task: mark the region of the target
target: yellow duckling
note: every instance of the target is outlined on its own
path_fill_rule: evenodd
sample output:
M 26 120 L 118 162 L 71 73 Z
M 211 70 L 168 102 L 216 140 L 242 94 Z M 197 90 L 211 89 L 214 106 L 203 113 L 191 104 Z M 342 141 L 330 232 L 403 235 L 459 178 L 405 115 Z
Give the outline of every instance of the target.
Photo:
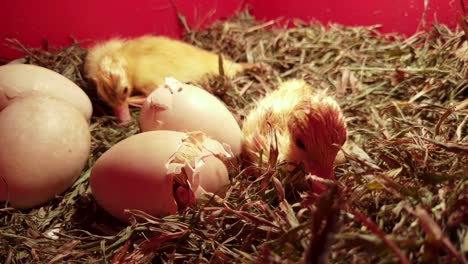
M 97 44 L 89 49 L 84 66 L 86 77 L 94 81 L 97 87 L 98 96 L 112 108 L 119 122 L 125 122 L 131 119 L 128 108 L 128 104 L 141 105 L 144 101 L 145 97 L 158 87 L 164 84 L 165 77 L 172 77 L 183 82 L 199 82 L 206 76 L 219 74 L 219 55 L 181 41 L 161 36 L 152 36 L 148 35 L 131 39 L 113 39 Z M 228 77 L 232 77 L 244 69 L 249 64 L 239 64 L 223 58 L 224 74 Z M 137 93 L 142 94 L 144 97 L 130 97 Z
M 344 116 L 337 102 L 323 91 L 316 91 L 303 80 L 293 79 L 281 83 L 278 89 L 272 92 L 259 101 L 256 107 L 247 116 L 243 124 L 243 138 L 242 153 L 251 164 L 258 164 L 261 149 L 267 160 L 271 143 L 276 141 L 279 155 L 277 160 L 298 163 L 304 163 L 305 171 L 325 179 L 334 179 L 334 162 L 340 147 L 346 142 L 347 132 Z

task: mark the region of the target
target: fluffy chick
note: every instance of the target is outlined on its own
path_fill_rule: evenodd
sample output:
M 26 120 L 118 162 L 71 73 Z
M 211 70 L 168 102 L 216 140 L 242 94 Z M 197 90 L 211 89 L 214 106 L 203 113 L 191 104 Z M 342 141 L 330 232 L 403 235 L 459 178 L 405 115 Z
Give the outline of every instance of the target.
M 161 36 L 151 36 L 148 35 L 131 39 L 113 39 L 97 44 L 89 49 L 85 62 L 85 76 L 94 81 L 97 88 L 98 96 L 112 108 L 118 120 L 122 122 L 131 120 L 127 103 L 133 103 L 128 99 L 135 94 L 143 94 L 138 100 L 133 100 L 134 103 L 141 104 L 146 96 L 159 86 L 164 84 L 164 77 L 172 77 L 183 82 L 198 82 L 208 75 L 215 75 L 219 73 L 218 54 L 204 50 L 184 42 Z M 232 77 L 244 69 L 245 64 L 239 64 L 223 58 L 224 74 L 228 77 Z
M 347 135 L 345 120 L 341 110 L 337 102 L 323 91 L 316 91 L 303 80 L 293 79 L 281 83 L 278 89 L 272 92 L 259 101 L 256 107 L 247 116 L 243 124 L 243 141 L 242 146 L 243 154 L 251 164 L 258 164 L 260 149 L 268 156 L 271 144 L 276 136 L 276 142 L 279 154 L 278 160 L 289 161 L 297 164 L 303 162 L 307 172 L 326 179 L 334 179 L 334 161 L 341 146 L 345 143 Z

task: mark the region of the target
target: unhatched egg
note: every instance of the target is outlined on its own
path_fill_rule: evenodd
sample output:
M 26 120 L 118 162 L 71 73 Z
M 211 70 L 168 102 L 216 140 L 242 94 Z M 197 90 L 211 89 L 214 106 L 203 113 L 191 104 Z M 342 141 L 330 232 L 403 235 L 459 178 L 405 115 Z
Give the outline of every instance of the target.
M 172 78 L 166 78 L 166 84 L 150 94 L 141 109 L 139 123 L 142 131 L 157 130 L 171 130 L 183 132 L 194 131 L 203 131 L 208 136 L 222 143 L 228 144 L 236 156 L 240 153 L 241 139 L 241 131 L 239 126 L 234 117 L 220 100 L 206 91 L 198 87 L 180 82 Z
M 173 131 L 160 130 L 141 133 L 129 137 L 114 145 L 97 160 L 92 169 L 90 179 L 90 185 L 94 196 L 98 204 L 102 206 L 107 212 L 124 222 L 128 221 L 130 215 L 124 212 L 125 209 L 135 209 L 160 217 L 176 213 L 178 208 L 182 209 L 194 202 L 193 197 L 199 186 L 199 182 L 218 182 L 224 184 L 229 183 L 226 167 L 217 157 L 223 157 L 228 158 L 232 156 L 220 143 L 206 138 L 202 132 L 184 133 Z M 207 189 L 215 191 L 223 187 L 210 185 Z M 205 179 L 200 181 L 199 178 Z
M 82 89 L 73 82 L 62 75 L 56 72 L 43 67 L 27 64 L 18 64 L 17 63 L 0 66 L 0 111 L 10 103 L 14 98 L 23 98 L 32 94 L 41 94 L 50 95 L 61 99 L 76 107 L 85 117 L 89 121 L 92 114 L 92 105 L 88 96 L 84 93 Z
M 40 205 L 50 200 L 67 189 L 80 174 L 86 163 L 90 150 L 91 139 L 87 121 L 80 112 L 69 104 L 52 96 L 34 95 L 24 98 L 19 98 L 14 100 L 0 112 L 0 200 L 9 202 L 13 207 L 22 208 L 28 208 Z

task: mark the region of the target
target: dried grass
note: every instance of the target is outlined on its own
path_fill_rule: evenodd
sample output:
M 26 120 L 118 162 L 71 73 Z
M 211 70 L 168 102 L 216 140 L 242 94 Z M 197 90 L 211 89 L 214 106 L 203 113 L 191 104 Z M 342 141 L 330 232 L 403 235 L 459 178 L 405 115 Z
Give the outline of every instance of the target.
M 222 52 L 237 61 L 262 62 L 270 66 L 254 68 L 233 80 L 213 81 L 209 89 L 224 101 L 241 121 L 257 98 L 274 89 L 281 79 L 298 77 L 334 92 L 347 117 L 350 146 L 347 150 L 346 161 L 336 169 L 339 182 L 329 184 L 329 191 L 318 197 L 309 190 L 312 183 L 320 179 L 304 175 L 299 168 L 291 172 L 285 171 L 285 164 L 277 164 L 255 180 L 239 170 L 232 172 L 232 185 L 224 201 L 211 200 L 173 216 L 155 218 L 138 211 L 133 212 L 137 220 L 129 226 L 123 226 L 114 220 L 95 204 L 88 188 L 89 169 L 98 157 L 115 143 L 139 131 L 136 122 L 124 127 L 117 126 L 109 110 L 96 97 L 92 85 L 83 79 L 82 66 L 86 51 L 77 44 L 53 52 L 25 49 L 27 62 L 53 69 L 74 81 L 90 95 L 95 111 L 92 123 L 92 152 L 83 174 L 66 193 L 42 207 L 30 210 L 17 210 L 7 207 L 0 209 L 0 262 L 5 263 L 187 263 L 295 263 L 299 262 L 312 263 L 447 263 L 466 262 L 468 251 L 467 205 L 468 197 L 468 120 L 468 70 L 466 53 L 461 52 L 466 43 L 463 30 L 452 31 L 442 25 L 434 25 L 430 32 L 423 32 L 406 39 L 397 35 L 382 35 L 373 27 L 348 27 L 297 22 L 290 28 L 272 28 L 274 21 L 258 23 L 245 11 L 228 21 L 216 23 L 204 30 L 189 30 L 184 39 L 198 46 Z M 291 187 L 290 180 L 295 177 L 307 177 L 308 186 L 298 189 Z M 137 118 L 139 112 L 134 108 L 132 115 Z M 19 43 L 11 40 L 13 45 L 20 47 Z

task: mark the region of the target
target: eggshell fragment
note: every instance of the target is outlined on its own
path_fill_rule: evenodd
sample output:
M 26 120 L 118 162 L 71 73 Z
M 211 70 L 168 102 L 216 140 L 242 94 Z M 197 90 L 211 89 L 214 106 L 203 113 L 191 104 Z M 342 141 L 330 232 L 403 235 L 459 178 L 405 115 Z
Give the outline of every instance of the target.
M 207 157 L 206 160 L 205 166 L 202 167 L 199 173 L 199 188 L 201 192 L 196 194 L 196 198 L 204 198 L 200 195 L 207 194 L 215 194 L 221 197 L 224 197 L 229 186 L 230 186 L 230 182 L 227 168 L 226 167 L 221 160 L 215 157 Z
M 86 163 L 90 150 L 91 139 L 87 121 L 80 112 L 69 104 L 55 97 L 40 95 L 35 95 L 24 98 L 18 98 L 0 112 L 0 200 L 4 201 L 8 200 L 11 206 L 18 208 L 31 208 L 47 202 L 67 189 L 80 174 Z
M 92 114 L 92 105 L 88 96 L 84 93 L 82 89 L 73 82 L 62 75 L 56 72 L 43 67 L 27 64 L 19 64 L 14 63 L 0 66 L 0 111 L 8 105 L 14 98 L 23 98 L 32 94 L 44 94 L 53 96 L 61 99 L 69 103 L 78 109 L 85 117 L 89 121 Z
M 125 139 L 113 146 L 98 159 L 92 169 L 90 179 L 91 190 L 98 204 L 102 206 L 105 210 L 118 219 L 124 222 L 128 222 L 130 215 L 123 210 L 128 209 L 133 209 L 142 211 L 154 216 L 161 217 L 177 213 L 178 208 L 183 209 L 191 204 L 190 197 L 176 197 L 177 194 L 188 195 L 189 191 L 193 194 L 199 186 L 200 169 L 206 166 L 220 170 L 225 169 L 225 165 L 215 157 L 218 153 L 216 149 L 206 150 L 203 137 L 199 137 L 199 134 L 184 133 L 173 131 L 159 130 L 141 133 Z M 229 157 L 228 152 L 224 151 L 224 156 Z M 200 148 L 194 147 L 194 145 L 202 146 Z M 177 202 L 188 203 L 182 205 Z M 185 186 L 189 187 L 180 189 Z
M 166 84 L 152 92 L 145 101 L 140 113 L 139 123 L 142 131 L 157 130 L 171 130 L 183 132 L 194 131 L 202 131 L 208 136 L 222 143 L 228 144 L 236 156 L 240 153 L 241 139 L 241 130 L 234 117 L 223 103 L 217 98 L 203 89 L 195 86 L 182 83 L 172 78 L 166 78 Z

